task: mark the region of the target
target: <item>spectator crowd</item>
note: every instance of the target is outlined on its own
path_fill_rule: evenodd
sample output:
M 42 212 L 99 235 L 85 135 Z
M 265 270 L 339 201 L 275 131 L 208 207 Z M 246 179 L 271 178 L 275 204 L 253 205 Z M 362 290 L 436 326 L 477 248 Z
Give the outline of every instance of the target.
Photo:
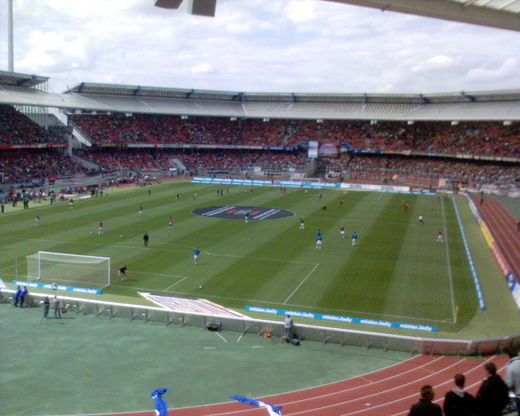
M 452 155 L 459 154 L 520 158 L 520 128 L 518 123 L 508 126 L 498 122 L 464 122 L 454 125 L 449 122 L 417 122 L 410 124 L 401 121 L 371 123 L 367 121 L 325 120 L 319 123 L 314 120 L 274 120 L 250 119 L 232 120 L 228 118 L 208 117 L 191 117 L 185 120 L 178 116 L 162 115 L 146 115 L 138 114 L 128 117 L 123 114 L 112 115 L 85 115 L 75 116 L 74 123 L 91 138 L 95 144 L 116 144 L 120 145 L 141 143 L 152 144 L 200 144 L 293 147 L 310 140 L 316 140 L 321 142 L 344 143 L 353 149 L 389 152 L 410 152 L 439 153 Z
M 87 172 L 84 168 L 62 152 L 54 150 L 39 149 L 35 151 L 0 151 L 0 172 L 2 176 L 1 182 L 6 183 L 19 183 L 37 180 L 45 180 L 51 178 L 67 177 Z
M 27 145 L 57 143 L 65 144 L 63 136 L 52 134 L 45 129 L 41 127 L 35 122 L 28 117 L 17 111 L 12 106 L 0 105 L 0 145 Z
M 520 358 L 516 347 L 508 347 L 507 352 L 510 358 L 505 369 L 505 380 L 501 377 L 494 362 L 488 362 L 484 363 L 485 377 L 472 394 L 465 388 L 466 378 L 464 374 L 459 373 L 454 375 L 454 388 L 448 391 L 444 396 L 443 405 L 436 403 L 434 388 L 428 384 L 421 386 L 419 401 L 411 406 L 408 416 L 496 416 L 509 415 L 513 416 L 520 415 Z
M 348 152 L 337 158 L 322 158 L 328 175 L 347 179 L 364 178 L 368 175 L 375 178 L 379 175 L 413 175 L 482 184 L 505 184 L 520 187 L 520 164 L 512 160 L 501 161 L 489 159 L 503 157 L 520 159 L 520 124 L 506 125 L 499 122 L 462 122 L 455 125 L 449 122 L 377 122 L 342 120 L 289 120 L 235 119 L 214 117 L 193 117 L 185 118 L 169 115 L 82 114 L 74 116 L 75 125 L 93 140 L 93 149 L 76 151 L 78 156 L 99 166 L 100 170 L 117 170 L 122 168 L 145 170 L 157 170 L 175 168 L 173 159 L 178 159 L 190 174 L 241 171 L 260 168 L 265 172 L 279 172 L 304 171 L 308 163 L 305 152 L 297 147 L 311 140 L 343 146 Z M 64 153 L 39 148 L 22 150 L 4 149 L 0 155 L 0 171 L 3 182 L 18 182 L 42 178 L 70 176 L 87 171 Z M 11 106 L 0 105 L 0 146 L 37 145 L 63 143 L 63 135 L 50 133 Z M 218 146 L 214 149 L 124 149 L 129 144 L 160 145 L 164 144 Z M 286 151 L 242 149 L 218 149 L 219 145 L 285 147 Z M 459 155 L 471 155 L 477 158 L 465 159 Z M 114 147 L 101 147 L 108 144 Z
M 183 151 L 162 149 L 130 149 L 126 150 L 102 149 L 89 151 L 84 150 L 74 153 L 82 158 L 100 166 L 105 170 L 114 170 L 124 168 L 132 170 L 154 170 L 167 169 L 175 167 L 173 160 L 178 159 L 184 166 L 189 173 L 220 171 L 227 172 L 249 170 L 259 167 L 266 171 L 274 171 L 281 172 L 306 167 L 306 152 L 285 152 L 234 150 L 187 150 Z
M 346 154 L 337 159 L 331 159 L 328 164 L 328 173 L 335 172 L 348 179 L 366 175 L 367 173 L 384 174 L 411 175 L 436 178 L 443 178 L 454 181 L 481 183 L 496 183 L 520 186 L 520 164 L 476 161 L 469 161 L 458 159 L 399 156 L 371 155 Z

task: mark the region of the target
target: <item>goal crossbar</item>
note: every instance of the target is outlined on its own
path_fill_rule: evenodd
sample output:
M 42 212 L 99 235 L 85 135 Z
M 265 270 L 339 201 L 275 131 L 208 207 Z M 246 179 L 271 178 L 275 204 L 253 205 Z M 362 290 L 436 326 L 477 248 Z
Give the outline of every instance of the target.
M 64 256 L 76 257 L 87 258 L 99 259 L 106 260 L 110 260 L 110 257 L 94 256 L 86 255 L 82 255 L 66 253 L 61 253 L 44 251 L 40 251 L 36 254 L 46 254 Z

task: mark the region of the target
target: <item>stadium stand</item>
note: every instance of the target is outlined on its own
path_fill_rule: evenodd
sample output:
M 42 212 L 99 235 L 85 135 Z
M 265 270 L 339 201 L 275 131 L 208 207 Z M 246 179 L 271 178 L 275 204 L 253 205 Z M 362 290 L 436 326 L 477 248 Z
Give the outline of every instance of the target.
M 467 161 L 455 159 L 373 155 L 343 155 L 339 159 L 329 160 L 329 176 L 341 176 L 349 180 L 372 178 L 379 181 L 398 182 L 400 179 L 398 175 L 408 175 L 438 178 L 444 178 L 452 181 L 463 182 L 470 182 L 479 184 L 490 183 L 496 183 L 518 187 L 520 185 L 519 166 L 514 164 L 504 164 L 476 161 Z
M 520 157 L 520 126 L 494 122 L 470 122 L 453 125 L 448 122 L 419 122 L 412 124 L 400 122 L 387 122 L 371 123 L 364 121 L 325 120 L 319 123 L 314 120 L 273 120 L 249 119 L 234 121 L 226 118 L 210 117 L 193 117 L 184 120 L 177 116 L 157 115 L 135 115 L 127 118 L 123 113 L 114 115 L 83 115 L 75 117 L 75 124 L 83 131 L 90 136 L 94 144 L 199 144 L 294 147 L 310 140 L 345 143 L 352 149 L 368 151 L 426 152 L 450 155 L 463 154 L 502 157 Z
M 248 170 L 259 167 L 267 171 L 286 171 L 291 168 L 295 169 L 304 167 L 306 163 L 306 155 L 302 152 L 293 152 L 289 153 L 279 152 L 235 150 L 197 150 L 181 151 L 177 150 L 137 149 L 117 150 L 108 148 L 97 148 L 99 149 L 77 151 L 76 155 L 98 165 L 105 170 L 116 170 L 122 168 L 148 170 L 168 169 L 174 167 L 172 160 L 177 159 L 181 160 L 190 174 L 197 174 L 197 172 L 230 172 L 238 170 Z
M 68 177 L 85 173 L 85 169 L 80 165 L 58 150 L 46 149 L 40 149 L 36 150 L 18 150 L 2 151 L 0 154 L 0 169 L 4 183 L 22 183 L 36 180 L 39 182 L 53 178 Z
M 14 107 L 5 105 L 0 105 L 0 146 L 7 146 L 28 145 L 41 144 L 65 144 L 63 137 L 49 133 L 48 131 L 42 128 L 36 123 L 20 112 L 16 111 Z

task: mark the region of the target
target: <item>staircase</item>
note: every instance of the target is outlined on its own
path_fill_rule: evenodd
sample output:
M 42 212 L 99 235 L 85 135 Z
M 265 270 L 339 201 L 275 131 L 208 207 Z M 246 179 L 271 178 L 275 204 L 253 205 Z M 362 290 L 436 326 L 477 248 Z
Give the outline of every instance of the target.
M 92 142 L 88 136 L 81 131 L 75 127 L 73 127 L 72 136 L 78 141 L 84 145 L 90 147 L 92 146 Z M 67 126 L 67 116 L 61 110 L 54 108 L 49 108 L 49 112 L 56 117 L 57 121 L 58 119 L 62 125 Z

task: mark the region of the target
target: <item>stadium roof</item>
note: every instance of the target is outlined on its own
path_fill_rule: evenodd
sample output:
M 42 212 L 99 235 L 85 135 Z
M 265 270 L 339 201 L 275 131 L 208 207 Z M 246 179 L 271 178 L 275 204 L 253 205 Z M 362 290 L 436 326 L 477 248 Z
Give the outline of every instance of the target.
M 48 81 L 49 79 L 48 77 L 38 76 L 6 71 L 0 71 L 0 85 L 10 85 L 24 87 L 34 87 L 38 85 L 42 84 Z
M 393 11 L 460 22 L 512 30 L 520 31 L 520 0 L 324 0 L 339 3 L 356 5 L 380 9 L 383 11 Z
M 184 116 L 205 116 L 278 119 L 391 120 L 417 121 L 422 120 L 454 121 L 473 120 L 520 121 L 520 90 L 423 94 L 345 94 L 323 93 L 267 93 L 220 91 L 89 83 L 81 83 L 62 94 L 48 93 L 28 88 L 0 84 L 0 104 L 27 105 L 62 108 L 68 110 L 85 111 L 154 114 L 166 114 Z
M 393 11 L 473 24 L 520 31 L 520 0 L 322 0 L 346 4 L 355 5 L 379 9 L 383 11 Z M 196 15 L 214 16 L 218 0 L 190 0 L 189 12 Z M 155 0 L 155 6 L 170 9 L 177 9 L 184 0 Z

